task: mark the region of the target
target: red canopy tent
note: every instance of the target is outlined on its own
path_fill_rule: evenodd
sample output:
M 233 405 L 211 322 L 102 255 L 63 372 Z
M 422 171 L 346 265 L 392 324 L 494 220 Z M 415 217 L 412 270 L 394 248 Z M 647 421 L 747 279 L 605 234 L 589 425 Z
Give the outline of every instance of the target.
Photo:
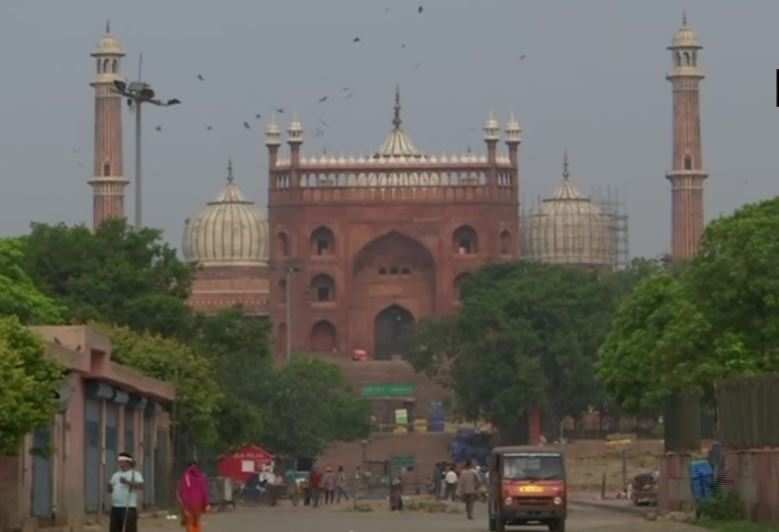
M 259 473 L 265 465 L 273 463 L 273 456 L 265 450 L 258 446 L 252 445 L 247 445 L 229 454 L 220 457 L 217 466 L 220 477 L 221 476 L 229 478 L 237 482 L 244 483 L 249 479 L 252 474 Z

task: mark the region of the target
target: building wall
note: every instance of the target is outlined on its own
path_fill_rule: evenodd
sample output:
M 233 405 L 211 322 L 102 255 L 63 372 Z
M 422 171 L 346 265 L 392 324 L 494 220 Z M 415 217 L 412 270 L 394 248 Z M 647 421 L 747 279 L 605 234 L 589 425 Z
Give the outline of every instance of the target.
M 379 312 L 394 304 L 409 310 L 416 320 L 429 316 L 450 314 L 457 306 L 455 282 L 462 274 L 475 271 L 489 262 L 517 259 L 518 223 L 516 202 L 491 202 L 474 198 L 471 202 L 449 203 L 391 203 L 359 202 L 342 204 L 310 203 L 279 205 L 271 202 L 271 263 L 281 265 L 292 259 L 300 271 L 291 275 L 292 350 L 311 350 L 311 330 L 320 320 L 330 322 L 336 330 L 336 350 L 344 354 L 362 348 L 372 355 L 374 349 L 374 320 Z M 285 276 L 282 266 L 277 266 L 271 273 L 271 313 L 277 335 L 281 324 L 286 323 L 286 306 L 282 281 Z M 335 237 L 335 248 L 333 254 L 322 256 L 311 252 L 311 235 L 322 226 L 329 229 Z M 458 253 L 454 240 L 454 231 L 463 226 L 470 226 L 477 235 L 477 252 L 472 255 Z M 335 301 L 317 302 L 311 283 L 318 274 L 330 275 L 335 285 Z M 410 268 L 410 275 L 381 275 L 377 272 L 383 263 L 388 269 L 394 266 Z M 501 253 L 499 234 L 509 230 L 512 244 L 508 253 Z M 289 254 L 285 257 L 279 238 L 282 233 L 287 237 Z
M 116 469 L 116 462 L 108 458 L 105 410 L 111 405 L 118 412 L 116 452 L 124 451 L 126 430 L 132 424 L 136 442 L 134 452 L 139 470 L 143 470 L 143 415 L 134 415 L 132 422 L 126 414 L 131 405 L 123 403 L 132 397 L 141 408 L 152 404 L 154 435 L 152 442 L 154 448 L 171 449 L 157 440 L 158 430 L 167 438 L 170 433 L 170 417 L 159 405 L 174 399 L 174 391 L 169 385 L 144 376 L 110 361 L 110 340 L 87 327 L 37 327 L 32 329 L 49 342 L 48 355 L 61 363 L 68 372 L 60 389 L 61 408 L 51 421 L 48 460 L 36 460 L 31 434 L 25 437 L 16 456 L 0 458 L 0 530 L 51 525 L 80 528 L 87 518 L 86 486 L 89 479 L 97 483 L 98 506 L 106 510 L 110 505 L 110 498 L 105 489 L 108 478 Z M 88 396 L 98 402 L 102 413 L 98 441 L 99 465 L 96 471 L 87 471 L 86 409 Z M 46 517 L 33 517 L 33 501 L 36 497 L 35 480 L 35 467 L 46 467 L 44 486 L 52 494 Z M 156 474 L 164 478 L 170 475 L 170 455 L 161 462 L 166 466 Z
M 270 284 L 267 267 L 259 266 L 215 266 L 203 267 L 196 272 L 188 304 L 196 311 L 207 313 L 212 313 L 238 306 L 242 307 L 249 315 L 262 316 L 267 315 L 270 295 Z

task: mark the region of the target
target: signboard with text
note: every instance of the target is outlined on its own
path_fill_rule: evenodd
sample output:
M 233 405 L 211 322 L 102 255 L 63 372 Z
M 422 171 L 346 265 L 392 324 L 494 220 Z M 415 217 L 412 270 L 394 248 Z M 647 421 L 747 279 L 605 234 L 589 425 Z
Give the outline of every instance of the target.
M 362 396 L 366 398 L 381 398 L 404 397 L 413 397 L 415 390 L 414 384 L 373 384 L 364 386 L 362 390 Z

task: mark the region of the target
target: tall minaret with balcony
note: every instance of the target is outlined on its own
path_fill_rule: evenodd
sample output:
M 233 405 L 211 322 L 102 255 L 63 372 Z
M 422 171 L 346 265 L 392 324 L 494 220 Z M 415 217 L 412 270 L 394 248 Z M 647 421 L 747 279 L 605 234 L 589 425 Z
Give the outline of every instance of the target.
M 700 64 L 700 52 L 702 48 L 694 31 L 688 24 L 686 14 L 683 17 L 682 26 L 673 37 L 672 45 L 668 47 L 672 57 L 672 69 L 666 78 L 672 83 L 673 99 L 673 144 L 672 169 L 667 175 L 672 187 L 672 243 L 671 252 L 673 260 L 684 260 L 693 257 L 697 252 L 704 224 L 703 183 L 707 176 L 703 169 L 701 138 L 699 90 L 700 81 L 704 78 Z
M 122 97 L 113 91 L 114 81 L 121 79 L 121 62 L 124 52 L 118 40 L 111 34 L 110 24 L 106 23 L 106 31 L 92 55 L 95 60 L 96 76 L 91 85 L 95 91 L 94 140 L 94 157 L 93 174 L 89 181 L 93 191 L 93 225 L 96 229 L 107 218 L 125 218 L 124 203 L 125 188 L 128 183 L 123 174 L 122 115 Z

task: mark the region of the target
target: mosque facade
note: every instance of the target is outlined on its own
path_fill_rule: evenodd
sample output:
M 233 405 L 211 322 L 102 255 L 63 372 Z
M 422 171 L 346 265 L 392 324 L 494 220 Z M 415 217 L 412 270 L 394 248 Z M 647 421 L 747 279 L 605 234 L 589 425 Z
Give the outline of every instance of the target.
M 383 360 L 405 353 L 414 324 L 424 318 L 449 315 L 458 309 L 461 283 L 484 265 L 528 258 L 542 262 L 613 268 L 616 247 L 610 214 L 581 194 L 569 180 L 567 162 L 560 185 L 531 218 L 519 218 L 519 150 L 522 130 L 513 116 L 502 127 L 492 115 L 483 125 L 484 154 L 436 155 L 418 149 L 403 126 L 400 93 L 396 92 L 392 126 L 383 143 L 373 154 L 349 157 L 325 155 L 306 157 L 302 151 L 305 136 L 302 123 L 295 119 L 288 125 L 285 138 L 275 121 L 266 126 L 268 214 L 243 198 L 230 168 L 221 194 L 185 223 L 182 253 L 197 268 L 190 305 L 206 313 L 240 305 L 248 314 L 271 319 L 275 351 L 280 360 L 291 351 L 350 354 L 363 350 L 369 358 Z M 701 45 L 685 18 L 671 43 L 672 69 L 668 76 L 673 88 L 673 169 L 667 174 L 672 190 L 672 256 L 681 260 L 694 256 L 703 228 L 703 171 L 698 86 L 703 76 L 699 60 Z M 124 187 L 121 144 L 121 100 L 109 87 L 121 74 L 122 47 L 109 30 L 95 50 L 95 160 L 92 178 L 94 225 L 109 217 L 124 217 Z

